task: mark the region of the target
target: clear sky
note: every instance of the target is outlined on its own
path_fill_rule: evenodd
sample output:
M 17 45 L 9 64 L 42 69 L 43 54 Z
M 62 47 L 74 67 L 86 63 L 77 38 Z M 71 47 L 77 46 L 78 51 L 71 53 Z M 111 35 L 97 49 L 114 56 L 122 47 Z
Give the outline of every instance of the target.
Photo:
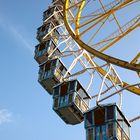
M 42 13 L 47 7 L 51 2 L 50 0 L 42 0 L 38 1 L 30 0 L 0 0 L 0 65 L 1 63 L 0 70 L 0 140 L 56 140 L 85 140 L 85 132 L 83 122 L 79 125 L 74 126 L 66 125 L 57 115 L 52 109 L 52 99 L 38 83 L 37 81 L 38 75 L 38 65 L 34 59 L 34 46 L 38 43 L 36 39 L 36 30 L 42 23 Z M 131 94 L 126 91 L 124 94 L 124 104 L 123 111 L 128 118 L 132 118 L 140 114 L 139 103 L 140 99 L 138 96 Z M 132 140 L 139 140 L 140 120 L 132 124 L 131 134 Z

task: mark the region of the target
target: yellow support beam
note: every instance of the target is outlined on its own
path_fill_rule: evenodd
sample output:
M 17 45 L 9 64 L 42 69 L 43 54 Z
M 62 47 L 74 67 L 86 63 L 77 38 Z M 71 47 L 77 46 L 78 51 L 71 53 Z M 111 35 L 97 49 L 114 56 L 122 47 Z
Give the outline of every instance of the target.
M 132 63 L 133 64 L 138 62 L 138 60 L 140 57 L 140 53 L 138 53 L 136 57 L 129 63 Z
M 139 62 L 140 57 L 140 53 L 136 54 L 138 55 L 129 63 L 136 64 L 136 63 L 140 64 L 140 60 Z M 137 72 L 137 73 L 140 78 L 140 72 Z

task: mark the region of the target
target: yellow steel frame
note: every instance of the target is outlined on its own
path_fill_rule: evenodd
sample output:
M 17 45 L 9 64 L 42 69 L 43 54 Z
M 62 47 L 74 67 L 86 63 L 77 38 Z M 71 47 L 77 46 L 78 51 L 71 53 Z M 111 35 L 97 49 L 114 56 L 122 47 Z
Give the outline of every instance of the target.
M 140 64 L 139 60 L 138 60 L 140 57 L 140 53 L 138 53 L 136 57 L 131 61 L 131 63 L 136 64 L 136 63 Z M 140 72 L 137 72 L 137 73 L 140 78 Z
M 86 44 L 81 40 L 80 40 L 78 27 L 80 22 L 80 17 L 82 10 L 83 7 L 85 3 L 85 0 L 82 0 L 81 5 L 79 7 L 78 12 L 76 16 L 76 21 L 75 25 L 76 23 L 75 33 L 72 29 L 69 23 L 68 18 L 68 13 L 67 13 L 69 9 L 69 0 L 66 0 L 64 6 L 64 21 L 66 28 L 71 36 L 79 45 L 80 46 L 84 49 L 91 53 L 92 54 L 108 62 L 125 68 L 139 72 L 140 72 L 140 65 L 138 64 L 134 64 L 124 61 L 120 59 L 115 58 L 111 56 L 109 56 L 98 51 L 92 48 Z M 128 83 L 124 82 L 123 83 L 122 89 L 123 88 L 125 88 L 129 91 L 135 94 L 140 95 L 140 89 L 134 86 L 130 86 Z M 106 75 L 106 71 L 101 68 L 97 66 L 98 67 L 97 69 L 102 75 Z M 127 0 L 120 6 L 124 6 L 128 3 L 132 1 L 133 0 Z M 118 41 L 123 37 L 126 35 L 126 34 L 124 35 L 120 38 L 114 42 L 114 43 Z M 133 28 L 131 31 L 134 30 Z M 108 75 L 111 76 L 112 78 L 112 75 Z M 138 26 L 140 26 L 139 23 Z M 127 86 L 129 88 L 126 88 Z
M 136 57 L 130 62 L 133 63 L 137 63 L 139 58 L 140 58 L 140 53 L 138 53 Z

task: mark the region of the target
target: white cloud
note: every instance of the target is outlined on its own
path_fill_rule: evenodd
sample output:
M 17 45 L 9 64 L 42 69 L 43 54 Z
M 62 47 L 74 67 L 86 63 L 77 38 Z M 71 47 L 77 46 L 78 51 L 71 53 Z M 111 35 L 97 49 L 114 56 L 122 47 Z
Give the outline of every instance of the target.
M 23 44 L 21 45 L 27 48 L 27 49 L 33 53 L 33 46 L 30 44 L 29 43 L 25 37 L 15 28 L 11 26 L 10 29 L 11 33 L 14 35 L 15 39 L 21 43 Z
M 0 112 L 0 126 L 2 124 L 9 123 L 13 121 L 12 117 L 13 117 L 12 113 L 10 112 L 6 109 L 1 109 Z
M 15 41 L 18 42 L 20 48 L 22 45 L 24 47 L 30 51 L 32 54 L 34 52 L 34 48 L 33 45 L 32 45 L 27 41 L 30 39 L 26 39 L 28 38 L 24 36 L 26 35 L 22 36 L 24 35 L 19 31 L 17 29 L 15 25 L 14 27 L 11 23 L 10 25 L 10 21 L 6 20 L 5 18 L 1 17 L 0 20 L 0 27 L 3 29 L 14 38 Z

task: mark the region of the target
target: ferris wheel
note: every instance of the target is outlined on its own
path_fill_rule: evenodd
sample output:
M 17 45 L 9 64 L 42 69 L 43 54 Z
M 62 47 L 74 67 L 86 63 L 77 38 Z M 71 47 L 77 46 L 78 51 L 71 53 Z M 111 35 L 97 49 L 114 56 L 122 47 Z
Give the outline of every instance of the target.
M 132 34 L 134 30 L 138 30 L 140 26 L 140 17 L 138 8 L 140 8 L 140 0 L 116 0 L 112 1 L 96 0 L 54 0 L 48 8 L 43 14 L 43 25 L 37 29 L 37 38 L 39 42 L 35 50 L 35 59 L 38 63 L 40 67 L 39 70 L 39 76 L 38 81 L 49 94 L 53 96 L 53 109 L 61 118 L 65 123 L 74 125 L 80 123 L 84 120 L 87 133 L 87 139 L 93 140 L 99 138 L 104 138 L 108 139 L 115 138 L 129 140 L 129 129 L 130 125 L 129 123 L 139 119 L 139 116 L 129 121 L 124 116 L 121 111 L 123 90 L 127 90 L 133 94 L 140 95 L 140 84 L 139 80 L 140 76 L 140 52 L 138 44 L 128 44 L 128 39 L 126 37 Z M 129 78 L 122 76 L 126 74 L 128 75 L 132 75 L 133 79 L 131 83 L 128 84 Z M 121 125 L 125 124 L 125 130 Z M 126 17 L 124 13 L 128 13 Z M 104 134 L 108 130 L 108 134 Z M 116 128 L 116 133 L 114 133 Z M 103 133 L 99 135 L 98 133 Z M 97 107 L 92 108 L 93 106 Z M 114 103 L 112 103 L 112 99 Z M 110 115 L 115 114 L 117 115 Z

